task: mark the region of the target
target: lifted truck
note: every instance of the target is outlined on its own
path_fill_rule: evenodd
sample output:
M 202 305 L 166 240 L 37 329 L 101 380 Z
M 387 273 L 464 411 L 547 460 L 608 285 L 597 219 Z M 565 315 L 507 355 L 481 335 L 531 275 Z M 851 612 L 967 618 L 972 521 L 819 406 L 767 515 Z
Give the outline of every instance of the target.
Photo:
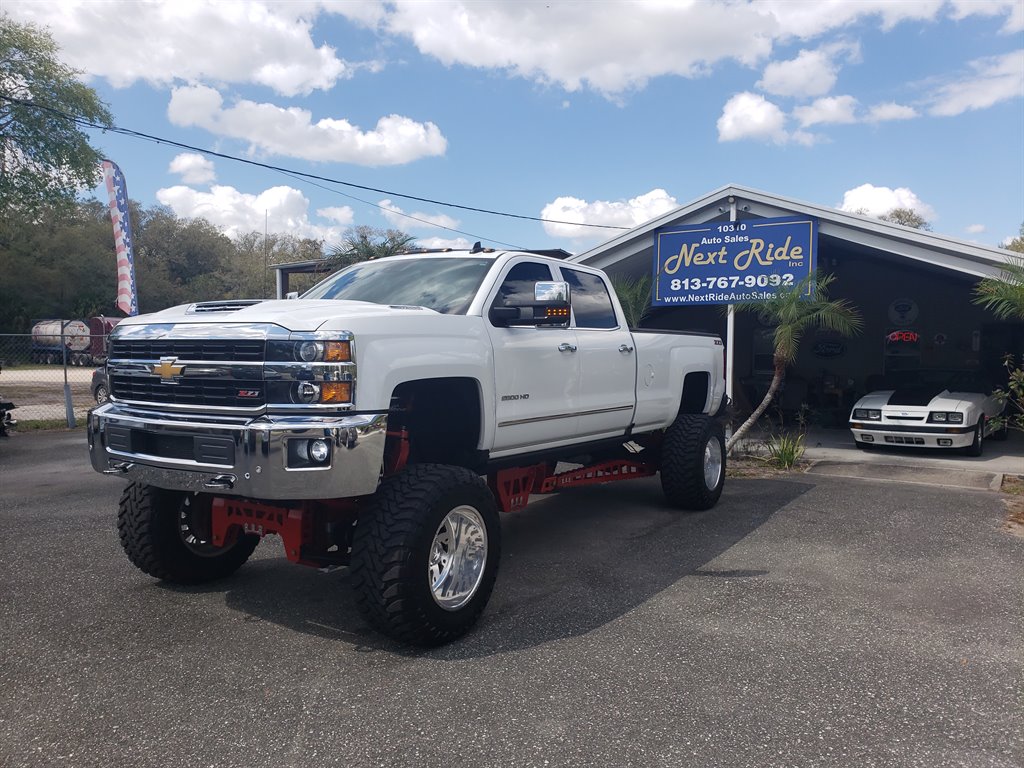
M 723 345 L 713 334 L 629 330 L 618 301 L 601 271 L 524 252 L 475 251 L 401 256 L 353 265 L 320 283 L 299 300 L 196 303 L 122 321 L 113 332 L 106 370 L 110 400 L 91 411 L 88 421 L 89 450 L 95 470 L 130 480 L 119 502 L 119 539 L 131 561 L 145 573 L 168 582 L 194 584 L 227 576 L 243 565 L 264 535 L 279 534 L 289 560 L 322 569 L 349 565 L 357 604 L 372 626 L 399 641 L 426 646 L 450 641 L 468 631 L 482 614 L 495 582 L 502 532 L 497 512 L 524 508 L 531 494 L 658 474 L 668 503 L 679 509 L 706 510 L 718 502 L 725 477 L 724 439 L 715 417 L 724 403 Z M 584 466 L 555 473 L 558 462 Z

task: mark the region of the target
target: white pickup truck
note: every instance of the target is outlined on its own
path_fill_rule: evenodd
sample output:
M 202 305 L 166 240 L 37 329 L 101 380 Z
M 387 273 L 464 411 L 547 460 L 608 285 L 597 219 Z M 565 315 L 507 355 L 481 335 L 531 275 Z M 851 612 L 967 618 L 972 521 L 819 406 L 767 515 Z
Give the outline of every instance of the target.
M 716 417 L 724 407 L 723 344 L 711 334 L 630 330 L 606 277 L 598 270 L 526 252 L 474 251 L 399 256 L 352 265 L 323 281 L 298 300 L 199 303 L 123 320 L 113 332 L 106 369 L 110 399 L 88 416 L 88 442 L 94 469 L 130 480 L 120 500 L 118 524 L 122 545 L 134 565 L 153 577 L 177 583 L 199 583 L 228 575 L 245 563 L 264 534 L 280 535 L 289 560 L 325 569 L 348 565 L 359 609 L 373 626 L 402 642 L 431 646 L 464 634 L 480 616 L 490 596 L 499 562 L 501 530 L 497 512 L 523 508 L 532 494 L 659 473 L 668 504 L 680 509 L 712 508 L 722 492 L 725 473 L 724 435 Z

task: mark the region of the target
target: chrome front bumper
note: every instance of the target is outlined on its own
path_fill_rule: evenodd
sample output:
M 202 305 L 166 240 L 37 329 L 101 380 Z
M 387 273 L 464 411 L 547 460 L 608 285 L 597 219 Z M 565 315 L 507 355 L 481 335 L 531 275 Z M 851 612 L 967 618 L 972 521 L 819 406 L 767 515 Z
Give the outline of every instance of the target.
M 291 416 L 244 418 L 190 416 L 132 408 L 116 403 L 107 403 L 88 413 L 88 440 L 92 466 L 99 472 L 117 475 L 162 488 L 243 496 L 259 500 L 344 498 L 374 493 L 382 471 L 387 422 L 387 414 L 332 416 Z M 291 440 L 327 439 L 331 447 L 329 460 L 322 466 L 289 466 L 289 444 Z

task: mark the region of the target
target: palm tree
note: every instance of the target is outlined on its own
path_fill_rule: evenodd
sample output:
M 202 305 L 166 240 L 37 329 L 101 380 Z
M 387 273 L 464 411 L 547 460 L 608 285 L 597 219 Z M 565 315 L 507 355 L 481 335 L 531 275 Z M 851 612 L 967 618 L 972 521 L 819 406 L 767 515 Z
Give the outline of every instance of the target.
M 973 302 L 989 309 L 1002 320 L 1024 319 L 1024 256 L 1011 256 L 999 277 L 984 278 L 976 287 Z M 1003 393 L 1007 403 L 1005 413 L 992 420 L 998 424 L 1024 432 L 1024 366 L 1015 363 L 1012 355 L 1007 355 L 1004 362 L 1008 372 L 1007 388 Z M 1017 238 L 1007 246 L 1018 250 L 1024 238 L 1024 224 L 1021 228 L 1022 237 Z
M 998 277 L 985 278 L 976 286 L 974 302 L 989 309 L 998 317 L 1005 320 L 1019 318 L 1024 320 L 1024 256 L 1011 256 L 1003 268 L 1003 273 Z
M 637 328 L 651 310 L 652 276 L 646 275 L 636 278 L 621 277 L 617 276 L 612 278 L 612 283 L 630 328 Z
M 394 229 L 383 230 L 364 225 L 347 230 L 341 244 L 330 246 L 326 258 L 332 265 L 340 268 L 364 261 L 393 256 L 410 248 L 415 242 L 415 237 Z
M 845 300 L 828 300 L 827 288 L 836 279 L 830 275 L 810 275 L 795 286 L 781 289 L 768 299 L 737 303 L 734 308 L 739 312 L 756 312 L 763 323 L 774 326 L 774 374 L 767 392 L 761 402 L 727 442 L 727 452 L 731 450 L 763 414 L 779 390 L 785 377 L 786 368 L 795 360 L 803 334 L 807 328 L 817 327 L 833 331 L 843 336 L 855 335 L 861 330 L 862 322 L 858 311 Z

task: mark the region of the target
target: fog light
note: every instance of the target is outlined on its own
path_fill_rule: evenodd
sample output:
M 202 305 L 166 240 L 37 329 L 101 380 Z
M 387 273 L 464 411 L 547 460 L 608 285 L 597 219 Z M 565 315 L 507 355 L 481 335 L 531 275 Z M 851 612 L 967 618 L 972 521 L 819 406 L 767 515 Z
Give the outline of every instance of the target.
M 952 445 L 952 440 L 947 438 L 939 438 L 937 441 L 938 445 L 944 447 L 948 447 Z
M 861 435 L 861 440 L 864 442 L 874 442 L 874 439 L 872 435 L 864 434 Z
M 320 386 L 311 382 L 304 381 L 298 383 L 295 387 L 295 401 L 301 403 L 316 403 L 320 401 Z
M 324 463 L 328 458 L 330 454 L 330 445 L 323 439 L 311 440 L 308 447 L 310 460 L 317 463 Z

